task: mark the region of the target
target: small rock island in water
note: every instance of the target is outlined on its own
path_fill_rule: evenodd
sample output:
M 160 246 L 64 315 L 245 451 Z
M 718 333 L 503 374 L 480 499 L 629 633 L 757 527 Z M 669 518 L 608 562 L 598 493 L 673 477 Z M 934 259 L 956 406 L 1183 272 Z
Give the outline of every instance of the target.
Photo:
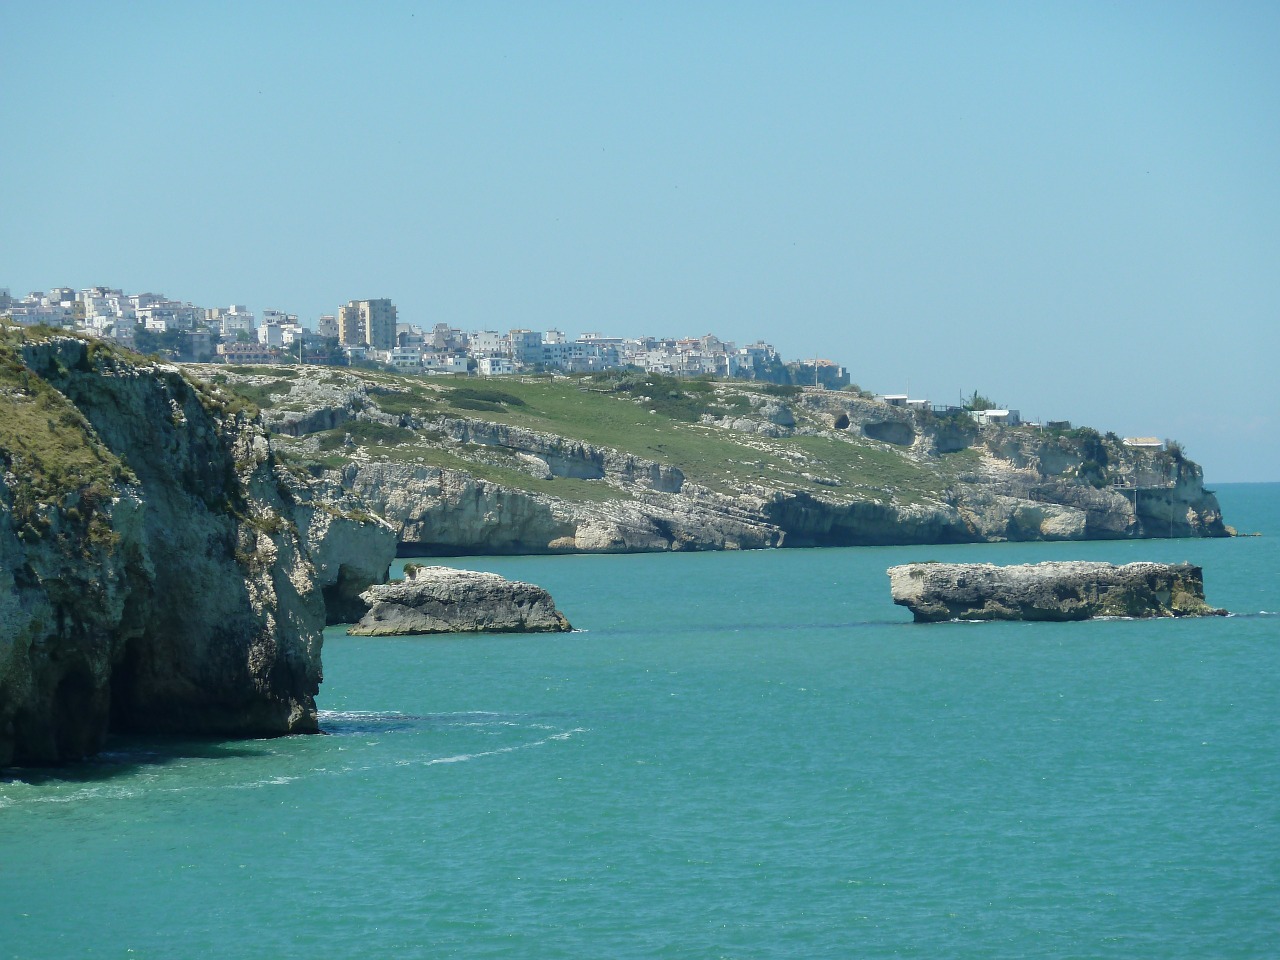
M 372 586 L 360 596 L 370 608 L 363 618 L 347 631 L 353 635 L 380 636 L 464 632 L 564 632 L 572 629 L 567 619 L 555 607 L 553 599 L 545 589 L 529 583 L 508 580 L 496 574 L 453 569 L 448 567 L 406 565 L 404 581 Z
M 1222 615 L 1226 613 L 1205 604 L 1202 569 L 1195 565 L 1137 562 L 1119 566 L 1102 562 L 1070 561 L 1020 565 L 918 563 L 889 567 L 893 603 L 910 608 L 917 622 L 1002 620 L 1069 621 L 1105 616 L 1141 618 Z

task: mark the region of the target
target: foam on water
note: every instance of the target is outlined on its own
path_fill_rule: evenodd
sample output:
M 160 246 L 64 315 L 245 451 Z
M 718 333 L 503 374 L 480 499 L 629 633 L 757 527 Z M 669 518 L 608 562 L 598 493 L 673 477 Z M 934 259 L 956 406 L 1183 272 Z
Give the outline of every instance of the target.
M 587 728 L 577 728 L 535 741 L 486 751 L 430 759 L 420 762 L 426 766 L 464 762 L 491 756 L 495 756 L 538 747 L 557 741 L 562 741 L 570 739 L 574 736 L 588 732 Z

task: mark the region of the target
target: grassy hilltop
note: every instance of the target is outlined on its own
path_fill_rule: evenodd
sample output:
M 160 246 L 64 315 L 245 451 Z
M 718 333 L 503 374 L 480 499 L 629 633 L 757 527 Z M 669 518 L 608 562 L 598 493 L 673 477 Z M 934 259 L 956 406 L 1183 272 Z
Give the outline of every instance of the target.
M 978 452 L 968 448 L 934 457 L 833 427 L 834 416 L 818 401 L 824 393 L 739 381 L 692 380 L 633 373 L 560 377 L 430 378 L 349 369 L 319 373 L 320 383 L 363 387 L 364 398 L 356 397 L 356 419 L 310 434 L 310 439 L 277 438 L 281 449 L 294 460 L 337 467 L 357 455 L 457 469 L 516 488 L 572 500 L 629 496 L 623 489 L 567 477 L 539 479 L 519 467 L 501 447 L 448 443 L 431 424 L 437 418 L 470 418 L 509 425 L 615 450 L 680 469 L 686 479 L 715 491 L 733 493 L 758 484 L 773 490 L 802 490 L 831 499 L 905 503 L 942 500 L 951 484 L 977 467 Z M 297 396 L 297 368 L 232 367 L 211 377 L 259 406 L 273 422 L 316 408 L 314 396 Z M 738 420 L 766 424 L 769 411 L 786 424 L 775 436 L 724 427 Z M 857 392 L 830 395 L 857 398 Z

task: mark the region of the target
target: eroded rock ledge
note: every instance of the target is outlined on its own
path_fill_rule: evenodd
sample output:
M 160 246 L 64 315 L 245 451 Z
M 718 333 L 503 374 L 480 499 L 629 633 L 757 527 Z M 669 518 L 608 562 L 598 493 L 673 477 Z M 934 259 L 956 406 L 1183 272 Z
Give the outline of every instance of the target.
M 1202 570 L 1197 565 L 1137 562 L 1119 566 L 1101 562 L 1070 561 L 1020 565 L 916 563 L 889 568 L 893 603 L 910 608 L 917 622 L 1000 620 L 1071 621 L 1107 616 L 1140 618 L 1221 615 L 1226 613 L 1205 603 Z
M 370 607 L 365 616 L 347 632 L 354 635 L 379 636 L 464 632 L 562 632 L 572 629 L 567 619 L 557 610 L 549 593 L 541 587 L 520 581 L 510 581 L 496 574 L 461 570 L 440 566 L 416 567 L 409 565 L 403 582 L 374 585 L 360 596 Z
M 385 575 L 395 548 L 395 533 L 376 517 L 345 511 L 302 484 L 277 461 L 260 421 L 235 398 L 210 385 L 190 381 L 177 369 L 91 342 L 63 337 L 30 340 L 17 331 L 0 331 L 0 767 L 60 763 L 90 756 L 112 732 L 258 737 L 318 731 L 315 696 L 320 684 L 322 631 L 327 617 L 343 616 L 348 600 Z

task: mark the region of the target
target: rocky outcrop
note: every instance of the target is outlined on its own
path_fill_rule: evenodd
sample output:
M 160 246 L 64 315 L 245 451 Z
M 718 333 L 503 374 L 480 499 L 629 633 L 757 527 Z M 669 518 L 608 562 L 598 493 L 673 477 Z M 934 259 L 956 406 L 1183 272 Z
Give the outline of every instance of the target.
M 0 462 L 5 470 L 0 495 L 0 765 L 54 763 L 87 756 L 100 748 L 109 730 L 255 737 L 317 731 L 315 697 L 321 677 L 320 649 L 325 615 L 322 582 L 352 592 L 351 560 L 322 561 L 319 581 L 310 550 L 336 558 L 364 553 L 363 525 L 337 515 L 318 523 L 313 508 L 301 507 L 290 479 L 281 472 L 259 422 L 232 395 L 187 380 L 176 368 L 129 358 L 97 343 L 65 338 L 22 343 L 8 332 L 0 351 Z M 364 559 L 359 576 L 377 578 Z
M 335 496 L 350 495 L 397 528 L 402 555 L 416 556 L 502 555 L 575 552 L 592 553 L 646 552 L 711 549 L 747 549 L 781 545 L 784 533 L 764 516 L 760 498 L 726 498 L 691 484 L 682 484 L 680 494 L 666 494 L 643 487 L 629 491 L 631 495 L 585 502 L 535 494 L 479 479 L 465 472 L 405 463 L 365 462 L 346 466 L 334 480 Z
M 533 473 L 540 476 L 585 479 L 607 479 L 622 485 L 630 485 L 666 493 L 679 493 L 684 482 L 684 475 L 679 469 L 604 447 L 512 426 L 469 418 L 439 418 L 431 422 L 432 427 L 458 442 L 501 448 L 531 458 L 535 463 Z
M 1021 565 L 916 563 L 889 568 L 893 603 L 909 607 L 917 623 L 953 620 L 1008 620 L 1071 621 L 1103 616 L 1138 618 L 1212 615 L 1225 613 L 1206 605 L 1201 568 L 1188 564 L 1131 563 L 1121 566 L 1096 562 L 1051 562 Z
M 936 414 L 891 405 L 854 392 L 807 390 L 781 398 L 755 387 L 720 382 L 699 395 L 712 397 L 695 426 L 660 418 L 633 437 L 649 451 L 663 450 L 660 432 L 684 433 L 684 450 L 693 429 L 717 446 L 728 436 L 742 454 L 694 478 L 676 466 L 567 436 L 456 413 L 449 391 L 429 378 L 372 377 L 321 369 L 284 368 L 274 387 L 256 373 L 246 377 L 249 387 L 279 398 L 280 408 L 266 413 L 281 432 L 304 435 L 287 447 L 301 458 L 330 459 L 338 448 L 349 463 L 327 475 L 332 493 L 386 519 L 396 530 L 401 554 L 422 556 L 725 549 L 790 546 L 1108 539 L 1227 535 L 1216 500 L 1193 463 L 1171 453 L 1135 451 L 1087 429 L 1062 432 L 978 425 L 962 412 Z M 378 452 L 365 453 L 356 426 L 397 429 Z M 307 424 L 327 425 L 344 416 L 358 422 L 317 437 L 305 436 Z M 523 416 L 519 402 L 505 408 L 493 402 L 499 420 Z M 563 390 L 592 392 L 588 386 L 566 379 Z M 538 482 L 508 480 L 514 471 Z
M 385 582 L 397 550 L 396 530 L 384 520 L 356 507 L 343 508 L 343 503 L 319 498 L 295 503 L 293 516 L 313 567 L 316 586 L 322 591 L 327 624 L 349 623 L 359 618 L 366 609 L 359 595 L 371 585 Z
M 373 586 L 362 595 L 369 612 L 347 632 L 354 635 L 378 636 L 470 632 L 494 633 L 529 632 L 559 632 L 572 630 L 569 621 L 557 610 L 549 593 L 536 585 L 506 579 L 495 574 L 467 571 L 438 566 L 415 567 L 407 565 L 403 582 Z
M 982 491 L 1042 506 L 1057 505 L 1080 514 L 1084 521 L 1078 536 L 1049 536 L 1042 539 L 1115 539 L 1161 537 L 1219 537 L 1228 536 L 1216 496 L 1204 488 L 1202 469 L 1179 452 L 1128 450 L 1086 428 L 1067 434 L 1040 433 L 1032 430 L 989 428 L 983 436 L 981 470 L 956 489 L 961 497 L 979 502 Z M 984 529 L 1001 525 L 988 511 Z M 1007 539 L 1041 539 L 1013 535 Z
M 833 546 L 1126 538 L 1150 533 L 1132 512 L 1134 493 L 1048 480 L 1029 485 L 1020 476 L 1007 481 L 999 475 L 954 486 L 950 502 L 903 503 L 815 494 L 800 490 L 747 489 L 735 495 L 714 492 L 686 481 L 675 494 L 619 484 L 624 492 L 613 498 L 571 501 L 478 479 L 467 472 L 415 464 L 361 461 L 343 469 L 336 483 L 396 527 L 402 555 L 421 556 L 493 555 L 568 552 L 645 552 L 675 550 L 749 549 L 778 546 Z M 1166 526 L 1169 509 L 1179 511 L 1174 535 L 1215 535 L 1222 523 L 1212 496 L 1192 488 L 1183 492 L 1138 492 L 1145 517 L 1160 504 Z
M 271 432 L 295 437 L 341 426 L 362 414 L 368 415 L 369 405 L 366 401 L 366 390 L 341 378 L 294 376 L 287 385 L 289 400 L 288 408 L 265 407 L 261 412 L 264 426 Z M 279 378 L 250 375 L 242 381 L 251 387 L 262 386 L 274 389 L 279 383 Z M 189 367 L 192 371 L 202 372 L 200 367 Z

